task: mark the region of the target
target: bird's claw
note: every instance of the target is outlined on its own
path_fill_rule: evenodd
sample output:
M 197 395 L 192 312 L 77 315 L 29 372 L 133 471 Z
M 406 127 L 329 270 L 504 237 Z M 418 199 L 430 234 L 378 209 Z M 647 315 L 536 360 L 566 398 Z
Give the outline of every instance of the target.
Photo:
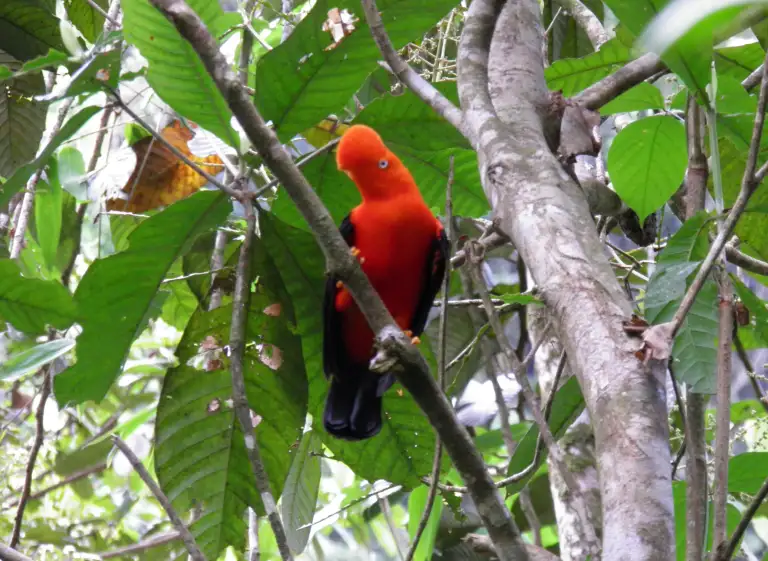
M 353 245 L 350 249 L 350 253 L 353 257 L 357 258 L 361 265 L 365 262 L 365 258 L 361 254 L 361 250 L 358 248 L 354 246 Z
M 421 342 L 420 338 L 418 336 L 414 336 L 413 332 L 410 330 L 405 330 L 404 333 L 411 340 L 411 344 L 415 345 L 419 345 Z

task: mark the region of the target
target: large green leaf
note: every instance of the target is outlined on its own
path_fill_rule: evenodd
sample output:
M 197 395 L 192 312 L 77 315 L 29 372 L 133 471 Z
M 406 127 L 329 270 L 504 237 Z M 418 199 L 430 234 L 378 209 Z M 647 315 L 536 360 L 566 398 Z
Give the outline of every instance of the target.
M 400 96 L 386 96 L 370 104 L 353 122 L 371 126 L 377 131 L 388 146 L 410 170 L 428 206 L 440 213 L 444 207 L 445 191 L 450 165 L 450 156 L 454 156 L 453 208 L 455 214 L 465 216 L 479 216 L 488 211 L 488 204 L 481 187 L 476 155 L 459 133 L 413 94 L 408 92 Z M 360 195 L 351 180 L 336 168 L 335 154 L 327 153 L 314 159 L 302 170 L 338 224 L 360 200 Z M 290 199 L 283 194 L 276 200 L 273 210 L 280 219 L 293 226 L 306 228 L 305 222 Z M 456 87 L 452 83 L 438 87 L 450 98 L 456 98 Z
M 56 397 L 60 404 L 102 399 L 121 370 L 132 342 L 143 328 L 150 309 L 150 305 L 162 282 L 174 262 L 181 257 L 199 234 L 213 228 L 225 219 L 230 209 L 228 198 L 219 192 L 204 191 L 180 201 L 141 223 L 129 236 L 130 246 L 128 250 L 97 261 L 89 268 L 79 285 L 74 299 L 79 304 L 83 332 L 77 339 L 77 363 L 55 378 Z
M 428 520 L 427 524 L 422 534 L 416 550 L 412 558 L 417 561 L 427 561 L 433 558 L 433 551 L 439 528 L 440 519 L 443 507 L 443 503 L 438 496 L 433 504 Z M 411 491 L 408 502 L 408 511 L 409 515 L 408 526 L 408 532 L 412 540 L 413 540 L 421 518 L 425 511 L 429 490 L 428 486 L 422 485 Z
M 155 92 L 176 111 L 208 130 L 233 147 L 237 147 L 239 139 L 229 123 L 232 115 L 226 102 L 194 50 L 165 17 L 146 0 L 124 0 L 121 5 L 124 11 L 124 27 L 126 40 L 136 46 L 149 63 L 147 79 Z M 224 29 L 219 29 L 226 18 L 218 3 L 205 0 L 192 0 L 187 3 L 200 17 L 211 32 L 215 35 Z
M 630 50 L 617 39 L 612 39 L 602 45 L 598 51 L 581 58 L 556 60 L 552 65 L 545 69 L 545 76 L 549 89 L 555 91 L 560 90 L 565 97 L 570 97 L 615 71 L 632 59 Z
M 69 291 L 58 282 L 23 277 L 16 262 L 3 258 L 0 262 L 0 321 L 7 321 L 20 331 L 30 334 L 39 334 L 44 332 L 46 325 L 51 325 L 59 329 L 67 329 L 75 320 L 77 315 L 75 304 Z
M 664 99 L 659 89 L 655 86 L 646 82 L 642 82 L 606 104 L 600 108 L 600 112 L 601 116 L 606 116 L 618 113 L 645 110 L 660 110 L 664 109 Z
M 32 96 L 44 93 L 44 83 L 41 74 L 17 77 L 6 81 L 0 80 L 0 177 L 9 177 L 17 168 L 35 157 L 44 128 L 48 104 L 33 100 Z M 0 64 L 6 64 L 14 70 L 19 64 L 11 57 L 0 50 Z
M 732 493 L 745 493 L 753 495 L 757 493 L 760 488 L 768 477 L 768 452 L 749 452 L 732 457 L 729 462 L 728 483 L 728 491 Z
M 102 31 L 105 19 L 103 15 L 98 11 L 86 0 L 65 0 L 64 3 L 69 19 L 90 43 L 94 43 Z M 109 7 L 109 0 L 92 0 L 106 12 Z
M 353 0 L 318 0 L 312 10 L 296 28 L 286 42 L 261 58 L 257 67 L 255 102 L 265 119 L 272 121 L 281 139 L 285 141 L 319 121 L 330 113 L 340 110 L 360 87 L 366 76 L 374 70 L 380 55 L 364 19 L 356 22 L 354 31 L 333 48 L 331 35 L 322 29 L 330 8 L 347 9 L 353 13 L 360 13 L 360 4 Z M 456 4 L 455 0 L 383 0 L 377 3 L 389 36 L 396 48 L 400 48 L 410 41 L 416 41 Z
M 714 52 L 714 59 L 718 77 L 718 85 L 722 76 L 730 76 L 740 81 L 744 79 L 759 66 L 764 61 L 765 53 L 759 43 L 754 42 L 736 46 L 720 47 L 716 48 Z
M 705 227 L 708 216 L 702 212 L 685 222 L 671 239 L 659 256 L 656 269 L 649 283 L 646 295 L 645 308 L 646 318 L 650 323 L 659 324 L 670 320 L 679 306 L 691 275 L 706 255 L 709 246 Z M 678 379 L 689 384 L 694 392 L 713 393 L 715 388 L 716 343 L 718 325 L 717 312 L 717 285 L 709 278 L 697 296 L 692 308 L 679 330 L 671 353 L 675 359 L 675 374 Z
M 64 51 L 65 49 L 61 39 L 59 27 L 59 20 L 52 11 L 49 4 L 41 0 L 3 0 L 0 4 L 0 48 L 20 60 L 24 61 L 46 53 L 51 48 Z
M 650 214 L 661 208 L 664 204 L 679 187 L 684 176 L 687 163 L 687 151 L 684 125 L 671 116 L 654 116 L 636 121 L 621 130 L 612 143 L 609 151 L 607 165 L 616 192 L 638 215 L 641 222 Z
M 711 34 L 707 42 L 698 42 L 681 41 L 663 53 L 662 59 L 672 71 L 679 75 L 686 85 L 702 99 L 706 99 L 704 90 L 710 79 L 710 61 L 713 48 Z M 636 36 L 640 36 L 669 0 L 606 0 L 605 4 L 610 8 L 624 26 Z
M 0 209 L 9 203 L 11 197 L 22 188 L 37 169 L 45 164 L 58 146 L 69 139 L 94 115 L 103 108 L 97 106 L 90 106 L 82 109 L 68 120 L 59 131 L 39 153 L 34 160 L 18 168 L 8 180 L 0 186 Z
M 213 560 L 228 545 L 242 550 L 245 532 L 244 511 L 248 505 L 263 515 L 264 509 L 255 485 L 244 445 L 242 432 L 231 405 L 231 376 L 227 369 L 229 362 L 223 347 L 228 343 L 232 308 L 228 305 L 209 312 L 198 310 L 190 320 L 178 350 L 180 365 L 167 373 L 157 413 L 155 467 L 161 486 L 177 510 L 184 513 L 201 509 L 201 516 L 191 528 L 207 557 Z M 246 338 L 248 342 L 244 363 L 244 374 L 249 405 L 257 420 L 255 432 L 273 494 L 279 497 L 291 465 L 291 450 L 299 441 L 306 414 L 307 385 L 299 338 L 293 331 L 293 310 L 290 302 L 281 297 L 282 285 L 274 266 L 258 243 L 255 248 Z
M 35 211 L 35 228 L 37 240 L 41 248 L 44 260 L 49 270 L 53 270 L 56 264 L 62 221 L 63 193 L 59 181 L 46 182 L 41 180 L 36 187 L 34 211 Z
M 555 438 L 559 438 L 584 409 L 585 403 L 576 377 L 572 375 L 557 391 L 555 395 L 548 424 Z M 534 461 L 539 431 L 537 425 L 532 425 L 524 437 L 518 444 L 508 466 L 507 474 L 511 475 L 523 471 Z M 533 469 L 530 474 L 518 481 L 507 486 L 506 491 L 509 496 L 523 489 L 537 471 Z M 544 449 L 540 455 L 536 464 L 537 468 L 544 461 L 546 454 Z
M 281 517 L 285 526 L 286 536 L 290 549 L 297 555 L 303 552 L 307 544 L 316 507 L 321 475 L 321 466 L 319 454 L 322 450 L 322 439 L 316 431 L 307 431 L 302 437 L 301 442 L 293 460 L 285 485 L 281 502 Z
M 330 437 L 321 426 L 317 428 L 323 438 L 324 444 L 359 476 L 370 481 L 382 479 L 412 487 L 420 484 L 419 478 L 430 473 L 434 447 L 434 431 L 408 392 L 397 384 L 385 394 L 383 408 L 383 429 L 373 438 L 358 442 L 347 442 Z M 309 411 L 315 419 L 321 419 L 328 385 L 322 370 L 322 301 L 325 279 L 324 275 L 325 263 L 313 237 L 308 233 L 289 226 L 268 215 L 262 215 L 260 225 L 264 243 L 280 273 L 295 310 L 298 331 L 301 336 L 303 353 L 309 382 Z

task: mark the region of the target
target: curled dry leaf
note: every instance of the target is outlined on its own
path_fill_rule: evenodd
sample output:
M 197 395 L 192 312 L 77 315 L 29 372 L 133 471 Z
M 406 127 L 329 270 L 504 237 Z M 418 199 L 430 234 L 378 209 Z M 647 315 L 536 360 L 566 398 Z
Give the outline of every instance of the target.
M 674 341 L 673 330 L 675 325 L 671 322 L 651 326 L 643 333 L 644 349 L 644 357 L 643 361 L 647 364 L 651 360 L 660 360 L 665 361 L 669 359 Z
M 352 33 L 355 29 L 355 23 L 359 20 L 346 9 L 333 8 L 328 11 L 328 19 L 323 23 L 322 30 L 330 33 L 334 42 L 323 50 L 327 51 L 336 47 L 344 38 Z
M 282 308 L 279 302 L 270 305 L 264 308 L 263 313 L 270 316 L 275 317 L 279 317 L 282 312 Z
M 596 155 L 600 147 L 599 141 L 595 141 L 595 129 L 600 125 L 600 118 L 599 113 L 569 103 L 565 108 L 561 124 L 560 144 L 559 151 L 564 160 L 568 161 L 573 157 L 581 154 Z
M 107 210 L 123 211 L 139 213 L 171 204 L 194 193 L 206 184 L 207 180 L 173 154 L 167 146 L 151 137 L 147 137 L 140 140 L 130 147 L 135 155 L 135 165 L 129 178 L 120 190 L 118 196 L 107 199 Z M 214 175 L 223 170 L 223 164 L 218 155 L 212 155 L 201 158 L 192 154 L 187 144 L 194 136 L 194 132 L 176 119 L 161 131 L 162 138 L 179 150 L 209 174 Z

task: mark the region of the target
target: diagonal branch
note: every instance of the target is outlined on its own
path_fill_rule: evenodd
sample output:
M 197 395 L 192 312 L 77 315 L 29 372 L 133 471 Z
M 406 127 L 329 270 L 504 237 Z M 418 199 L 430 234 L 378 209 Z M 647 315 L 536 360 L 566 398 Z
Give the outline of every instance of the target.
M 193 536 L 183 521 L 176 512 L 166 495 L 163 492 L 136 455 L 126 443 L 116 435 L 113 435 L 112 440 L 116 447 L 120 450 L 166 512 L 177 531 L 193 561 L 206 561 L 206 558 L 199 548 Z
M 238 261 L 233 299 L 230 336 L 232 389 L 234 409 L 244 435 L 244 443 L 253 474 L 254 480 L 276 540 L 279 552 L 284 561 L 292 561 L 293 557 L 288 545 L 284 528 L 278 512 L 261 456 L 259 446 L 254 433 L 254 427 L 247 398 L 244 374 L 244 356 L 246 340 L 246 329 L 250 296 L 250 265 L 251 247 L 255 229 L 256 217 L 252 201 L 244 200 L 246 227 L 245 235 L 240 250 Z
M 610 38 L 599 19 L 588 7 L 579 0 L 557 0 L 557 3 L 567 11 L 584 31 L 589 39 L 595 51 Z
M 380 347 L 398 357 L 403 370 L 396 373 L 399 380 L 413 396 L 437 431 L 460 474 L 467 484 L 480 515 L 502 561 L 526 558 L 519 531 L 486 469 L 482 458 L 467 432 L 459 423 L 448 400 L 441 393 L 423 357 L 398 327 L 349 250 L 331 217 L 288 153 L 253 105 L 245 89 L 232 73 L 215 40 L 195 12 L 190 9 L 183 0 L 151 0 L 152 4 L 168 18 L 196 51 L 252 143 L 294 202 L 308 224 L 326 258 L 328 267 L 348 288 L 375 333 Z
M 465 132 L 461 110 L 454 105 L 430 83 L 423 78 L 414 70 L 399 56 L 386 32 L 375 0 L 362 0 L 362 6 L 370 29 L 375 42 L 385 61 L 389 66 L 396 77 L 428 105 L 466 137 L 471 140 Z

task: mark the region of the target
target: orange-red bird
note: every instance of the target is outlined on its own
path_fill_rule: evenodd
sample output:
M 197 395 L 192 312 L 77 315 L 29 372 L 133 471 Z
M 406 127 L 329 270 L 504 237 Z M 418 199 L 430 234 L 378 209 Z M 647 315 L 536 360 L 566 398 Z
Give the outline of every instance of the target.
M 409 170 L 386 146 L 374 130 L 364 125 L 353 125 L 343 136 L 337 149 L 337 166 L 351 178 L 362 195 L 362 203 L 353 209 L 340 226 L 341 233 L 360 261 L 362 268 L 400 328 L 418 336 L 424 329 L 428 314 L 444 277 L 448 252 L 448 241 L 442 226 L 427 207 Z M 324 426 L 329 433 L 342 439 L 359 440 L 372 437 L 381 430 L 382 395 L 394 382 L 393 374 L 380 375 L 369 371 L 369 362 L 373 355 L 373 332 L 348 291 L 331 275 L 327 280 L 324 301 L 324 371 L 331 381 L 324 414 Z

